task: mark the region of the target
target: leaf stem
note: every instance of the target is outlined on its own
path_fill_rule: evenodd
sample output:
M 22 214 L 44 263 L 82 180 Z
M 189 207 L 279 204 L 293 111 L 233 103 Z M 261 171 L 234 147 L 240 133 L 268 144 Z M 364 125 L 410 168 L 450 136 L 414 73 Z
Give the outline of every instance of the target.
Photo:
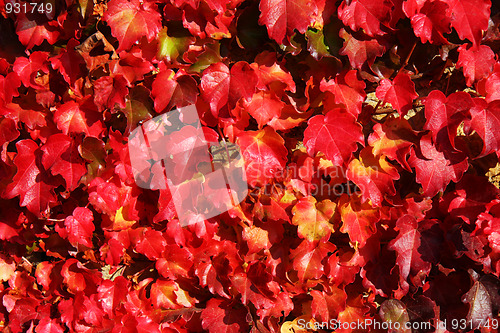
M 400 68 L 391 75 L 390 80 L 393 80 L 401 70 L 402 69 L 403 69 L 407 66 L 412 55 L 416 47 L 418 41 L 415 38 L 415 41 L 411 49 Z

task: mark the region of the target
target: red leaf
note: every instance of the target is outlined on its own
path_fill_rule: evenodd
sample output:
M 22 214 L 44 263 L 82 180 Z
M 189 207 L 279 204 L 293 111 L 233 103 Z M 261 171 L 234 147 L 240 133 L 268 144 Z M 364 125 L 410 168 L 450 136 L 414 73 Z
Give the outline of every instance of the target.
M 362 108 L 362 104 L 366 98 L 366 94 L 364 90 L 367 87 L 364 81 L 357 79 L 357 70 L 351 70 L 349 71 L 343 72 L 336 76 L 334 80 L 329 80 L 327 81 L 323 78 L 320 84 L 321 92 L 329 91 L 334 95 L 336 103 L 343 104 L 352 115 L 356 117 L 361 113 Z
M 259 129 L 261 129 L 273 119 L 279 118 L 282 110 L 286 103 L 281 102 L 272 92 L 260 91 L 254 95 L 250 102 L 245 107 L 248 113 L 254 118 L 255 118 L 259 126 Z
M 263 90 L 269 89 L 276 91 L 274 88 L 277 86 L 276 82 L 280 82 L 283 90 L 288 90 L 294 93 L 296 89 L 295 83 L 291 75 L 283 69 L 283 66 L 279 65 L 276 61 L 276 55 L 272 53 L 266 53 L 264 52 L 254 60 L 257 62 L 251 64 L 251 66 L 255 71 L 258 77 L 258 83 L 257 88 Z
M 12 181 L 5 190 L 4 195 L 7 198 L 12 198 L 16 196 L 21 196 L 20 205 L 27 207 L 29 211 L 36 215 L 40 216 L 49 208 L 49 204 L 57 201 L 56 197 L 53 191 L 54 186 L 51 181 L 48 174 L 43 168 L 40 162 L 40 151 L 37 144 L 33 141 L 28 139 L 22 140 L 16 143 L 18 153 L 14 159 L 14 163 L 17 168 L 17 172 Z
M 140 238 L 137 243 L 135 248 L 138 252 L 143 254 L 147 256 L 150 260 L 154 260 L 160 258 L 164 249 L 165 249 L 167 243 L 161 232 L 154 230 L 147 230 L 140 235 Z
M 334 287 L 330 287 L 328 292 L 323 291 L 313 290 L 310 293 L 313 298 L 311 305 L 312 315 L 320 322 L 328 322 L 332 319 L 336 319 L 339 313 L 345 310 L 347 297 L 346 293 L 341 289 Z
M 248 325 L 246 321 L 247 315 L 247 311 L 244 307 L 231 304 L 230 302 L 221 300 L 216 298 L 213 298 L 208 301 L 206 306 L 201 315 L 203 328 L 208 330 L 211 333 L 239 333 L 248 331 Z
M 152 41 L 157 35 L 161 28 L 161 16 L 155 3 L 150 1 L 128 0 L 111 0 L 107 5 L 107 11 L 103 14 L 103 19 L 110 26 L 112 33 L 119 41 L 119 47 L 117 51 L 125 50 L 129 49 L 132 45 L 142 37 L 146 37 L 148 41 Z
M 229 102 L 236 104 L 236 103 L 240 98 L 244 98 L 246 101 L 250 101 L 255 91 L 258 80 L 258 77 L 253 68 L 247 63 L 243 61 L 239 61 L 232 66 L 230 71 L 231 75 L 229 95 Z
M 402 287 L 406 289 L 408 285 L 406 281 L 410 274 L 417 276 L 417 282 L 423 280 L 424 276 L 429 274 L 433 262 L 440 251 L 440 243 L 432 228 L 435 222 L 425 220 L 419 224 L 413 215 L 404 215 L 398 219 L 396 226 L 399 230 L 398 236 L 388 244 L 388 249 L 397 252 L 397 258 L 396 262 L 399 268 L 400 274 L 400 282 Z
M 440 208 L 447 211 L 450 215 L 459 217 L 469 224 L 477 220 L 478 215 L 486 211 L 486 205 L 494 200 L 500 194 L 500 190 L 485 178 L 473 175 L 465 174 L 455 187 L 455 191 L 446 194 L 440 203 Z
M 340 313 L 337 319 L 339 323 L 359 323 L 367 322 L 367 319 L 371 319 L 369 313 L 369 306 L 365 305 L 362 299 L 362 295 L 348 299 L 345 310 Z M 342 333 L 360 333 L 364 331 L 364 329 L 355 329 L 347 328 L 347 325 L 343 325 L 335 332 Z
M 318 203 L 315 198 L 310 195 L 299 200 L 292 210 L 293 216 L 292 223 L 298 226 L 298 236 L 311 242 L 327 240 L 333 230 L 333 217 L 335 213 L 336 204 L 327 199 Z
M 485 0 L 446 0 L 449 6 L 448 15 L 451 19 L 451 25 L 455 29 L 462 40 L 468 39 L 476 48 L 480 43 L 483 31 L 487 30 L 490 13 L 491 1 Z
M 357 185 L 361 191 L 363 200 L 370 200 L 372 205 L 379 207 L 384 199 L 385 195 L 393 196 L 396 193 L 393 181 L 399 179 L 399 174 L 394 166 L 388 163 L 384 156 L 382 155 L 378 157 L 373 156 L 371 149 L 364 148 L 360 154 L 359 159 L 354 159 L 350 162 L 346 175 L 348 179 L 353 181 Z
M 499 305 L 495 304 L 498 299 L 499 286 L 500 284 L 497 278 L 490 275 L 486 275 L 474 283 L 470 290 L 462 297 L 462 302 L 469 304 L 469 310 L 467 317 L 468 328 L 476 329 L 480 329 L 483 322 L 487 322 L 493 318 L 493 308 Z
M 500 100 L 500 64 L 498 61 L 494 67 L 493 71 L 486 80 L 482 80 L 478 83 L 477 88 L 481 95 L 486 96 L 486 101 L 491 102 L 495 100 Z
M 434 1 L 426 1 L 418 13 L 410 16 L 413 29 L 416 36 L 420 38 L 422 43 L 429 42 L 433 44 L 447 44 L 448 42 L 443 35 L 451 32 L 451 19 L 447 14 L 448 4 L 439 0 Z
M 318 14 L 317 4 L 313 1 L 307 0 L 261 0 L 259 7 L 261 13 L 259 17 L 259 24 L 265 24 L 270 38 L 275 40 L 279 44 L 283 43 L 285 37 L 289 37 L 293 35 L 295 28 L 301 33 L 305 33 L 306 29 L 313 21 L 314 16 Z
M 340 198 L 339 207 L 342 220 L 343 223 L 340 231 L 348 234 L 351 241 L 357 243 L 360 248 L 364 246 L 369 238 L 376 232 L 376 224 L 380 218 L 380 214 L 378 210 L 373 208 L 368 202 L 362 202 L 360 197 L 356 195 L 351 196 L 350 199 L 345 194 Z
M 417 182 L 421 184 L 423 188 L 423 195 L 427 197 L 432 197 L 439 192 L 444 190 L 450 181 L 458 182 L 468 167 L 467 157 L 464 154 L 458 153 L 451 148 L 445 147 L 448 149 L 438 150 L 431 142 L 430 134 L 421 138 L 420 145 L 420 152 L 413 150 L 408 164 L 415 168 Z
M 45 145 L 41 149 L 44 153 L 42 157 L 42 163 L 45 169 L 50 171 L 54 175 L 60 175 L 65 179 L 66 185 L 69 191 L 73 190 L 77 187 L 81 177 L 87 173 L 87 169 L 83 160 L 78 153 L 76 142 L 72 139 L 64 134 L 57 134 L 50 136 Z
M 393 160 L 397 161 L 404 168 L 409 171 L 411 170 L 407 161 L 407 157 L 410 153 L 410 149 L 417 141 L 417 134 L 406 119 L 391 117 L 382 124 L 378 123 L 373 127 L 373 131 L 368 138 L 368 144 L 373 147 L 372 151 L 374 156 L 379 156 L 384 155 Z
M 432 131 L 431 132 L 434 142 L 438 142 L 438 138 L 447 137 L 454 148 L 455 145 L 455 139 L 459 125 L 466 119 L 468 111 L 473 105 L 473 101 L 469 94 L 462 92 L 457 92 L 448 96 L 448 99 L 440 90 L 434 90 L 424 99 L 426 123 L 425 122 L 424 129 Z
M 114 318 L 115 314 L 120 308 L 121 304 L 125 303 L 129 287 L 129 281 L 122 276 L 118 276 L 113 281 L 109 280 L 103 280 L 101 284 L 98 288 L 98 294 L 101 305 L 104 311 L 110 318 Z
M 143 58 L 144 55 L 138 52 L 137 53 L 132 51 L 131 53 L 121 53 L 119 61 L 114 61 L 110 63 L 110 71 L 113 76 L 118 76 L 120 75 L 124 77 L 128 86 L 132 88 L 134 87 L 136 81 L 140 81 L 144 79 L 144 75 L 151 72 L 155 68 L 149 61 Z
M 319 279 L 324 273 L 325 266 L 322 261 L 326 258 L 328 254 L 334 252 L 336 248 L 333 243 L 327 242 L 312 243 L 304 239 L 296 249 L 290 251 L 290 257 L 293 261 L 293 268 L 298 274 L 299 281 L 303 282 L 312 279 Z
M 68 41 L 66 48 L 61 49 L 61 52 L 58 56 L 50 58 L 50 61 L 53 69 L 58 71 L 62 74 L 64 79 L 69 85 L 73 86 L 75 82 L 83 73 L 82 67 L 85 67 L 85 62 L 83 58 L 79 53 L 75 51 L 75 47 L 80 45 L 78 41 L 73 38 Z
M 158 214 L 154 215 L 153 221 L 156 223 L 163 220 L 169 220 L 173 219 L 176 213 L 175 205 L 170 192 L 167 188 L 160 190 L 160 195 L 158 201 Z
M 407 1 L 403 2 L 402 7 L 403 11 L 408 18 L 410 18 L 418 13 L 427 2 L 427 0 L 405 0 Z
M 247 273 L 240 273 L 231 277 L 231 281 L 236 289 L 241 295 L 241 302 L 246 305 L 249 304 L 253 304 L 258 309 L 268 309 L 276 306 L 275 302 L 275 298 L 278 294 L 280 290 L 279 284 L 275 281 L 270 273 L 266 271 L 266 265 L 261 262 L 257 262 L 249 265 L 247 269 Z
M 60 105 L 57 109 L 54 115 L 54 119 L 59 129 L 66 135 L 84 133 L 88 136 L 99 137 L 103 130 L 103 128 L 99 113 L 86 105 L 81 105 L 74 101 L 70 101 L 70 102 Z
M 195 273 L 199 279 L 201 287 L 207 287 L 212 294 L 217 294 L 223 297 L 230 298 L 224 289 L 224 287 L 217 277 L 217 271 L 215 267 L 210 263 L 205 262 L 201 262 L 196 264 Z
M 45 73 L 49 73 L 48 64 L 48 52 L 36 51 L 31 54 L 29 58 L 23 57 L 18 57 L 15 62 L 13 68 L 14 72 L 18 74 L 22 82 L 25 87 L 31 87 L 35 89 L 44 88 L 34 81 L 38 75 L 40 71 Z
M 418 95 L 415 90 L 415 86 L 409 75 L 402 72 L 399 72 L 392 82 L 387 79 L 383 79 L 376 90 L 376 95 L 380 100 L 391 103 L 392 107 L 398 111 L 401 116 L 405 116 L 406 114 L 412 107 L 413 100 L 418 97 Z
M 223 62 L 210 65 L 204 72 L 201 81 L 201 90 L 202 96 L 210 105 L 213 114 L 217 115 L 219 110 L 228 102 L 230 83 L 230 72 L 228 67 Z
M 64 283 L 67 287 L 69 292 L 76 294 L 79 292 L 84 292 L 87 294 L 97 293 L 97 287 L 102 281 L 101 277 L 101 273 L 95 270 L 89 269 L 84 266 L 76 259 L 71 258 L 66 260 L 65 260 L 63 265 L 61 269 L 61 274 Z M 93 308 L 97 305 L 93 304 Z M 99 312 L 103 310 L 98 309 Z
M 198 95 L 198 90 L 196 82 L 192 77 L 181 70 L 176 73 L 169 69 L 159 73 L 153 82 L 152 87 L 152 95 L 154 98 L 154 108 L 159 113 L 170 110 L 174 107 L 181 107 L 191 105 L 195 103 Z
M 121 108 L 126 108 L 126 97 L 129 93 L 129 90 L 126 85 L 126 81 L 122 75 L 119 75 L 114 77 L 106 76 L 101 77 L 95 81 L 93 86 L 94 90 L 94 102 L 100 112 L 107 108 L 113 110 L 117 106 Z
M 338 9 L 338 15 L 345 25 L 349 26 L 352 30 L 356 31 L 361 28 L 370 36 L 381 35 L 385 33 L 381 29 L 381 25 L 388 23 L 390 17 L 390 13 L 392 5 L 390 1 L 386 0 L 377 1 L 367 0 L 356 0 L 348 1 L 344 0 Z
M 20 134 L 17 128 L 16 123 L 15 121 L 9 118 L 2 118 L 4 117 L 0 118 L 0 147 L 2 147 L 5 143 L 10 142 L 17 138 Z
M 483 148 L 479 156 L 485 156 L 493 152 L 498 152 L 500 149 L 500 138 L 497 134 L 500 130 L 500 101 L 498 100 L 488 103 L 482 99 L 476 98 L 474 100 L 474 104 L 470 110 L 472 120 L 471 121 L 471 128 L 476 131 L 483 141 Z
M 35 332 L 38 333 L 62 333 L 64 332 L 63 328 L 59 325 L 56 319 L 51 319 L 47 317 L 43 317 L 39 322 L 36 327 Z
M 178 277 L 188 277 L 190 270 L 193 265 L 193 256 L 188 249 L 184 248 L 174 245 L 167 245 L 164 250 L 161 258 L 156 261 L 156 268 L 160 274 L 164 277 L 168 279 L 174 280 Z
M 90 248 L 92 247 L 92 234 L 95 229 L 93 222 L 94 218 L 92 212 L 88 208 L 82 207 L 78 207 L 74 209 L 72 216 L 69 216 L 65 219 L 64 224 L 68 233 L 68 239 L 72 245 L 78 248 L 80 244 Z
M 61 34 L 59 30 L 59 23 L 56 21 L 50 21 L 42 24 L 38 24 L 29 17 L 21 10 L 21 14 L 17 17 L 16 22 L 16 32 L 19 37 L 19 41 L 28 49 L 33 48 L 33 46 L 42 44 L 42 42 L 47 41 L 51 45 L 55 43 L 59 38 Z
M 344 39 L 343 47 L 340 49 L 339 54 L 348 56 L 351 66 L 360 70 L 366 62 L 370 68 L 373 64 L 376 57 L 382 56 L 385 52 L 385 47 L 376 40 L 375 39 L 363 40 L 359 40 L 355 38 L 344 29 L 342 28 L 339 33 L 340 37 Z
M 274 131 L 275 130 L 268 126 L 263 129 L 258 131 L 247 131 L 240 134 L 237 139 L 237 143 L 240 147 L 243 158 L 245 161 L 247 181 L 252 186 L 258 186 L 265 185 L 269 180 L 273 178 L 275 173 L 284 168 L 288 152 L 284 145 L 284 141 L 282 137 Z
M 213 64 L 204 71 L 201 81 L 202 96 L 210 105 L 212 113 L 215 115 L 229 102 L 229 108 L 232 109 L 241 97 L 249 101 L 253 95 L 258 81 L 258 78 L 254 70 L 245 62 L 238 62 L 231 67 L 231 71 L 224 63 L 219 63 Z
M 363 143 L 364 140 L 360 125 L 356 122 L 354 117 L 350 114 L 335 110 L 327 112 L 326 116 L 321 115 L 317 115 L 309 119 L 307 128 L 304 133 L 304 145 L 307 149 L 309 155 L 314 156 L 319 151 L 323 152 L 335 165 L 346 165 L 352 154 L 357 148 L 357 143 Z
M 12 102 L 12 98 L 19 96 L 18 88 L 20 87 L 22 82 L 19 77 L 15 72 L 11 72 L 5 76 L 0 75 L 0 115 L 4 114 L 2 108 L 3 110 L 4 105 Z
M 154 307 L 158 309 L 173 309 L 186 308 L 193 307 L 196 301 L 190 297 L 188 293 L 179 286 L 175 281 L 158 279 L 155 283 L 152 284 L 151 291 L 151 299 Z
M 463 68 L 464 74 L 467 80 L 467 85 L 471 87 L 473 83 L 489 76 L 489 75 L 493 70 L 495 63 L 495 54 L 488 45 L 480 45 L 477 47 L 468 47 L 465 43 L 458 48 L 459 56 L 457 64 L 457 68 Z

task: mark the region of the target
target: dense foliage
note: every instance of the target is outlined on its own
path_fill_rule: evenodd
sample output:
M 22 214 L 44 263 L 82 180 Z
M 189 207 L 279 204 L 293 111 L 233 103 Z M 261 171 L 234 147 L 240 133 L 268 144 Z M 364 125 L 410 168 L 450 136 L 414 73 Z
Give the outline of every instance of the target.
M 487 0 L 231 0 L 47 0 L 35 3 L 0 0 L 0 327 L 6 332 L 234 332 L 387 331 L 366 322 L 400 323 L 399 332 L 467 331 L 477 327 L 484 332 L 495 331 L 500 303 L 500 201 L 498 186 L 500 146 L 500 19 L 498 2 Z M 184 228 L 179 224 L 169 190 L 144 190 L 134 182 L 127 145 L 128 135 L 141 123 L 173 109 L 195 103 L 204 126 L 224 140 L 239 144 L 247 167 L 249 194 L 241 204 L 219 216 Z

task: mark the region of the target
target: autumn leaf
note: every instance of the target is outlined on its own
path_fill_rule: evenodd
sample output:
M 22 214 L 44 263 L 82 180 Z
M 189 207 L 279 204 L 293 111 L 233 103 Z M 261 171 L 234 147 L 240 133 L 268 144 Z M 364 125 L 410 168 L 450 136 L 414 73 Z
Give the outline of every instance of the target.
M 457 130 L 461 123 L 467 119 L 469 110 L 473 106 L 473 101 L 469 94 L 462 92 L 455 92 L 448 96 L 448 99 L 441 91 L 435 90 L 429 93 L 424 102 L 426 121 L 424 129 L 431 131 L 432 137 L 435 142 L 441 141 L 443 137 L 451 142 L 453 147 L 455 144 L 455 138 L 457 134 Z
M 389 21 L 390 16 L 391 4 L 388 0 L 377 1 L 363 0 L 355 0 L 351 1 L 343 1 L 338 9 L 338 15 L 345 25 L 348 26 L 355 31 L 362 29 L 370 36 L 382 35 L 383 33 L 381 26 Z
M 401 116 L 405 116 L 412 107 L 413 100 L 418 97 L 418 95 L 415 90 L 415 86 L 408 74 L 401 72 L 399 72 L 392 82 L 387 79 L 383 79 L 376 90 L 376 95 L 380 100 L 391 103 L 392 107 L 398 111 Z
M 83 160 L 78 153 L 76 143 L 73 139 L 63 134 L 56 134 L 51 136 L 50 136 L 45 145 L 40 148 L 43 152 L 42 160 L 42 164 L 45 169 L 50 171 L 52 175 L 61 175 L 64 179 L 69 190 L 72 191 L 77 187 L 80 180 L 87 172 L 87 169 Z
M 418 11 L 418 13 L 411 15 L 411 9 L 408 9 L 409 13 L 407 11 L 406 15 L 411 18 L 412 26 L 416 36 L 420 38 L 422 43 L 429 42 L 433 44 L 448 44 L 448 40 L 442 35 L 451 32 L 451 18 L 446 14 L 449 7 L 447 3 L 439 0 L 437 1 L 425 1 L 423 6 Z M 408 8 L 404 5 L 408 4 L 407 0 L 404 4 L 403 8 Z
M 102 19 L 109 25 L 114 36 L 118 39 L 119 43 L 118 51 L 128 49 L 143 36 L 149 41 L 153 40 L 157 35 L 160 30 L 161 24 L 161 16 L 158 12 L 156 4 L 150 1 L 142 2 L 138 0 L 113 0 L 108 3 L 108 8 Z
M 486 101 L 489 102 L 500 99 L 500 63 L 497 62 L 494 67 L 493 71 L 487 78 L 480 81 L 477 85 L 479 92 L 486 97 Z
M 362 202 L 360 197 L 356 195 L 349 200 L 347 196 L 344 193 L 339 202 L 339 209 L 342 221 L 342 226 L 340 231 L 349 235 L 351 242 L 357 243 L 359 247 L 363 247 L 367 241 L 376 231 L 376 224 L 380 218 L 380 214 L 378 210 L 374 208 L 367 202 Z
M 474 104 L 470 110 L 472 120 L 471 121 L 471 128 L 476 131 L 483 141 L 483 148 L 479 156 L 484 156 L 488 154 L 500 150 L 500 139 L 498 136 L 494 135 L 500 126 L 500 101 L 495 101 L 488 103 L 481 99 L 474 99 Z
M 165 70 L 158 74 L 152 85 L 152 95 L 154 98 L 154 107 L 157 112 L 161 113 L 165 110 L 169 110 L 174 107 L 181 107 L 188 106 L 195 103 L 198 92 L 195 80 L 183 71 L 175 73 L 171 70 Z
M 246 104 L 245 108 L 250 115 L 256 120 L 259 126 L 259 129 L 261 129 L 272 120 L 280 117 L 283 108 L 285 104 L 277 98 L 274 94 L 270 92 L 261 91 L 254 94 L 250 102 Z
M 94 220 L 92 211 L 87 208 L 83 207 L 76 207 L 73 212 L 72 215 L 67 217 L 64 222 L 68 235 L 68 239 L 72 245 L 78 248 L 79 244 L 83 245 L 87 247 L 92 247 L 92 234 L 95 229 L 93 221 Z
M 452 18 L 451 23 L 452 27 L 456 30 L 459 36 L 463 40 L 467 39 L 474 44 L 473 45 L 477 47 L 481 40 L 483 31 L 487 30 L 490 13 L 491 2 L 486 0 L 447 0 L 449 7 L 447 14 Z
M 113 77 L 107 76 L 101 77 L 94 82 L 94 102 L 97 107 L 99 111 L 101 111 L 107 108 L 113 110 L 117 106 L 121 108 L 126 108 L 126 97 L 130 91 L 126 86 L 126 80 L 122 75 L 118 75 Z
M 459 47 L 459 58 L 457 64 L 457 68 L 462 68 L 467 79 L 467 85 L 470 86 L 475 82 L 488 76 L 493 70 L 495 63 L 495 55 L 491 48 L 485 45 L 481 45 L 476 48 L 474 47 L 469 47 L 464 44 Z
M 468 167 L 467 158 L 463 153 L 454 151 L 451 149 L 446 149 L 444 152 L 439 150 L 432 143 L 429 134 L 421 138 L 420 145 L 420 152 L 413 149 L 408 163 L 415 168 L 416 178 L 417 182 L 421 184 L 423 188 L 423 192 L 424 196 L 431 197 L 444 190 L 451 181 L 458 182 Z
M 366 149 L 366 148 L 361 151 L 359 159 L 353 159 L 348 166 L 347 174 L 347 178 L 353 181 L 358 186 L 361 191 L 363 200 L 369 200 L 373 206 L 380 207 L 385 196 L 386 195 L 390 196 L 395 194 L 395 190 L 393 181 L 399 179 L 400 176 L 395 167 L 388 162 L 383 155 L 376 157 L 373 155 L 371 149 Z
M 47 317 L 46 317 L 41 320 L 40 321 L 36 327 L 35 332 L 37 333 L 41 332 L 52 333 L 62 333 L 64 332 L 63 328 L 59 325 L 56 319 L 51 319 Z
M 237 307 L 231 306 L 230 302 L 215 298 L 209 300 L 205 309 L 202 313 L 202 326 L 211 333 L 225 332 L 226 333 L 236 333 L 247 330 L 248 326 L 247 322 L 245 320 L 247 311 L 243 306 Z
M 29 58 L 23 57 L 17 58 L 13 66 L 14 71 L 17 73 L 23 84 L 26 87 L 40 88 L 41 86 L 35 82 L 35 78 L 39 75 L 40 72 L 48 73 L 49 69 L 48 64 L 48 52 L 37 51 L 32 53 Z
M 16 196 L 20 196 L 20 206 L 27 207 L 29 211 L 38 216 L 44 215 L 50 204 L 57 201 L 54 191 L 55 184 L 43 167 L 40 159 L 41 155 L 38 145 L 30 139 L 26 139 L 16 143 L 16 147 L 18 151 L 13 163 L 17 166 L 17 171 L 11 183 L 7 187 L 3 195 L 7 198 L 12 198 Z
M 166 241 L 162 235 L 161 232 L 153 230 L 145 230 L 140 236 L 137 242 L 136 246 L 136 250 L 151 259 L 156 259 L 160 258 L 167 244 Z
M 359 69 L 363 68 L 363 65 L 366 64 L 370 67 L 372 66 L 376 58 L 382 56 L 385 51 L 385 47 L 375 39 L 357 39 L 350 34 L 343 28 L 340 31 L 340 37 L 344 38 L 344 43 L 342 48 L 340 49 L 339 54 L 347 56 L 352 67 Z
M 389 243 L 388 248 L 390 250 L 396 251 L 397 255 L 396 262 L 399 268 L 400 276 L 400 283 L 402 288 L 408 288 L 408 284 L 406 281 L 410 274 L 417 275 L 417 281 L 419 282 L 424 279 L 429 273 L 433 262 L 438 256 L 440 248 L 440 242 L 439 235 L 434 232 L 429 232 L 434 224 L 432 221 L 419 223 L 413 216 L 405 215 L 398 219 L 396 226 L 399 230 L 398 236 Z
M 328 322 L 332 319 L 337 318 L 339 313 L 345 310 L 346 303 L 347 297 L 346 293 L 341 289 L 336 287 L 332 287 L 325 291 L 312 290 L 310 295 L 314 298 L 311 304 L 312 314 L 318 321 L 323 322 Z
M 353 116 L 357 116 L 361 113 L 362 105 L 366 97 L 364 90 L 366 86 L 364 82 L 358 79 L 356 71 L 352 70 L 347 72 L 343 72 L 335 77 L 335 79 L 326 81 L 324 78 L 321 82 L 320 87 L 321 91 L 330 91 L 335 97 L 335 102 L 339 104 L 344 104 L 346 108 Z
M 333 230 L 333 226 L 331 221 L 335 213 L 336 205 L 328 199 L 318 203 L 314 197 L 309 196 L 301 199 L 298 202 L 294 207 L 292 211 L 293 215 L 292 223 L 298 226 L 298 233 L 300 237 L 308 240 L 311 242 L 328 239 L 328 238 Z
M 213 64 L 203 72 L 201 82 L 202 96 L 210 105 L 211 110 L 214 115 L 218 114 L 219 110 L 229 102 L 233 107 L 239 99 L 244 97 L 248 102 L 253 95 L 258 79 L 253 69 L 246 62 L 238 62 L 231 67 L 231 71 L 224 63 L 219 63 Z
M 275 0 L 261 0 L 259 6 L 261 13 L 259 19 L 259 24 L 266 25 L 270 38 L 275 40 L 279 44 L 283 43 L 285 37 L 290 37 L 295 29 L 302 33 L 305 33 L 307 28 L 313 21 L 314 15 L 317 14 L 317 7 L 314 1 L 306 0 L 300 0 L 296 1 L 288 0 L 281 1 Z
M 500 281 L 495 277 L 491 275 L 484 275 L 475 281 L 471 288 L 462 298 L 462 302 L 469 304 L 469 310 L 467 316 L 468 323 L 472 329 L 480 328 L 482 322 L 486 322 L 491 319 L 493 315 L 493 311 L 497 309 L 499 305 L 498 302 L 499 300 L 498 293 L 500 285 Z
M 327 242 L 312 243 L 304 239 L 296 249 L 290 251 L 290 256 L 293 261 L 293 268 L 297 271 L 298 275 L 299 281 L 304 281 L 312 279 L 319 279 L 324 274 L 325 268 L 323 261 L 329 253 L 333 252 L 336 248 L 334 244 Z
M 67 49 L 62 49 L 61 53 L 58 56 L 50 58 L 49 60 L 52 66 L 55 70 L 59 70 L 68 84 L 73 85 L 75 82 L 81 75 L 85 71 L 81 70 L 85 63 L 83 57 L 75 51 L 75 47 L 79 45 L 78 41 L 74 39 L 70 39 L 67 45 Z
M 396 299 L 391 299 L 383 302 L 380 307 L 379 312 L 380 315 L 383 320 L 390 323 L 395 326 L 399 324 L 401 328 L 400 332 L 405 333 L 411 333 L 411 329 L 412 328 L 408 327 L 410 319 L 408 312 L 404 303 Z
M 352 115 L 334 110 L 328 112 L 326 116 L 320 115 L 315 116 L 309 119 L 307 128 L 304 133 L 304 145 L 311 156 L 314 156 L 318 151 L 323 152 L 335 165 L 342 165 L 348 162 L 352 154 L 357 148 L 357 143 L 363 143 L 363 137 L 360 126 L 355 120 Z
M 281 170 L 285 165 L 286 161 L 287 151 L 284 145 L 284 141 L 280 135 L 275 132 L 272 128 L 267 126 L 263 129 L 258 131 L 247 131 L 238 136 L 237 143 L 240 147 L 245 164 L 246 175 L 248 183 L 252 186 L 258 186 L 266 184 L 269 180 L 273 178 L 275 173 Z
M 407 120 L 399 118 L 390 117 L 382 124 L 374 124 L 373 131 L 368 138 L 368 143 L 372 148 L 372 152 L 374 156 L 379 156 L 386 155 L 389 159 L 397 161 L 402 167 L 409 171 L 410 167 L 408 164 L 407 158 L 410 154 L 410 150 L 417 140 L 417 134 L 411 127 Z
M 55 122 L 60 130 L 67 135 L 83 133 L 89 136 L 97 137 L 98 138 L 102 132 L 103 128 L 98 112 L 91 107 L 88 103 L 82 105 L 74 101 L 70 101 L 59 106 L 54 115 Z

